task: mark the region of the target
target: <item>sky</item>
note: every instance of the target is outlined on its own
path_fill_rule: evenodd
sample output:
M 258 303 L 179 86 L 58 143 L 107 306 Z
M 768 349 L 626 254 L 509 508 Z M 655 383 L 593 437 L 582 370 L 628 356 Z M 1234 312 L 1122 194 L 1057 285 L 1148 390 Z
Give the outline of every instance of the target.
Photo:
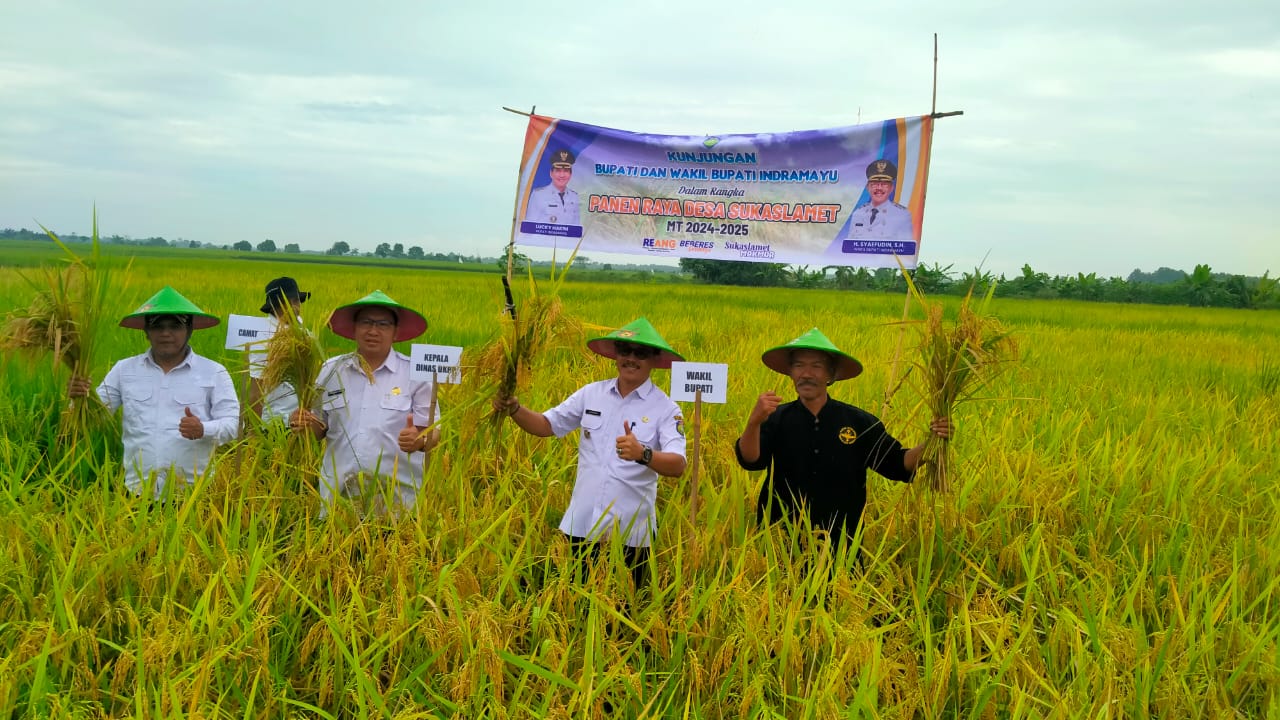
M 965 113 L 936 121 L 920 262 L 1016 275 L 1024 263 L 1050 274 L 1126 275 L 1135 268 L 1212 266 L 1215 271 L 1256 275 L 1280 272 L 1280 133 L 1280 14 L 1267 2 L 1224 0 L 1216 3 L 1078 0 L 1072 3 L 974 2 L 606 3 L 562 2 L 242 2 L 41 0 L 0 6 L 0 226 L 87 233 L 95 203 L 102 233 L 230 244 L 267 238 L 321 251 L 340 239 L 368 252 L 381 242 L 496 257 L 508 241 L 525 120 L 502 106 L 637 132 L 694 135 L 838 127 L 930 112 L 934 32 L 939 38 L 937 110 Z

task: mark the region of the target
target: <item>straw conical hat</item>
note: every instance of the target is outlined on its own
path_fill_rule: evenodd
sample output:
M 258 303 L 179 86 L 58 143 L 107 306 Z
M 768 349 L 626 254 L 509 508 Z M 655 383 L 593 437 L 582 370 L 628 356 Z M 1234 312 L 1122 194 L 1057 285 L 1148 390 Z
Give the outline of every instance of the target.
M 391 310 L 398 319 L 394 341 L 399 342 L 415 338 L 425 332 L 427 325 L 426 319 L 418 312 L 399 304 L 380 290 L 376 290 L 358 301 L 335 309 L 329 319 L 329 325 L 335 334 L 348 339 L 355 339 L 355 315 L 361 309 L 367 307 L 381 307 Z
M 641 317 L 605 335 L 589 340 L 587 344 L 589 349 L 601 356 L 615 360 L 617 356 L 614 341 L 620 341 L 651 347 L 662 351 L 653 362 L 655 368 L 670 369 L 672 362 L 685 359 L 673 350 L 645 317 Z
M 119 324 L 122 327 L 134 329 L 144 329 L 147 316 L 160 315 L 191 315 L 193 329 L 203 329 L 216 326 L 220 321 L 218 317 L 206 313 L 171 287 L 165 286 L 133 312 L 122 319 Z
M 833 381 L 851 379 L 861 373 L 863 368 L 860 362 L 851 356 L 841 351 L 816 327 L 786 344 L 769 349 L 762 354 L 761 359 L 768 368 L 784 375 L 790 375 L 790 355 L 793 350 L 812 350 L 830 354 L 836 361 Z

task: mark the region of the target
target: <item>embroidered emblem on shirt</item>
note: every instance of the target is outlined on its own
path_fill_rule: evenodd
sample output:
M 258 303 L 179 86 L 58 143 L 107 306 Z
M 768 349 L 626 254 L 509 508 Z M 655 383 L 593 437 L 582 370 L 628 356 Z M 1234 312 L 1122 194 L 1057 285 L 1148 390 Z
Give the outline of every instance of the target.
M 682 436 L 686 435 L 685 434 L 684 427 L 684 420 L 682 416 L 677 415 L 675 419 L 675 428 L 678 434 Z
M 401 394 L 401 389 L 397 386 L 392 389 L 390 394 L 394 396 L 397 396 Z
M 644 423 L 648 423 L 650 420 L 648 416 L 642 416 L 642 422 Z
M 846 426 L 840 429 L 838 433 L 838 437 L 842 443 L 847 445 L 852 444 L 856 441 L 857 437 L 856 431 L 852 427 Z

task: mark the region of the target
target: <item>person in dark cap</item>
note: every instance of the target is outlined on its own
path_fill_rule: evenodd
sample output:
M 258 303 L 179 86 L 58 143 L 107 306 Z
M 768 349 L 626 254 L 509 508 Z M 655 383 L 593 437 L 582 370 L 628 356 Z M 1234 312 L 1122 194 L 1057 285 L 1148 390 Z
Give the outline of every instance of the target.
M 565 148 L 551 152 L 550 174 L 551 182 L 533 190 L 530 194 L 524 221 L 564 225 L 581 225 L 578 194 L 567 186 L 572 176 L 572 169 L 576 159 L 573 153 Z
M 233 440 L 238 435 L 240 407 L 230 375 L 222 365 L 196 354 L 188 344 L 193 331 L 216 326 L 220 319 L 205 312 L 167 285 L 119 323 L 122 327 L 144 331 L 150 347 L 147 352 L 116 362 L 96 390 L 97 397 L 112 411 L 121 408 L 125 485 L 130 492 L 138 496 L 150 487 L 153 498 L 160 499 L 169 481 L 192 484 L 197 476 L 206 471 L 216 446 Z M 85 398 L 93 391 L 88 378 L 72 377 L 67 391 L 71 398 Z
M 432 407 L 432 381 L 410 379 L 411 358 L 395 350 L 392 343 L 412 340 L 427 330 L 427 320 L 420 313 L 400 304 L 379 290 L 333 311 L 328 324 L 335 334 L 356 341 L 356 351 L 330 358 L 319 371 L 320 407 L 299 409 L 290 417 L 291 428 L 326 440 L 321 469 L 320 497 L 327 508 L 341 498 L 352 500 L 363 516 L 398 517 L 414 508 L 424 486 L 426 455 L 439 443 L 439 428 L 426 429 L 439 421 L 439 407 Z
M 911 213 L 906 207 L 892 200 L 897 178 L 897 166 L 887 159 L 878 159 L 871 162 L 866 169 L 867 181 L 866 188 L 871 201 L 854 210 L 850 220 L 849 237 L 855 239 L 864 238 L 877 239 L 914 240 L 914 225 Z
M 672 349 L 644 317 L 588 342 L 588 349 L 615 362 L 618 377 L 587 384 L 557 406 L 541 413 L 522 406 L 517 398 L 494 397 L 494 410 L 511 418 L 523 431 L 539 437 L 562 437 L 581 428 L 576 478 L 570 503 L 559 526 L 583 567 L 599 554 L 600 542 L 619 534 L 636 588 L 643 588 L 648 576 L 649 550 L 657 519 L 656 504 L 659 476 L 679 478 L 686 468 L 686 448 L 680 407 L 649 379 L 653 369 L 670 369 L 672 361 L 684 359 Z
M 275 419 L 286 420 L 298 407 L 296 390 L 285 382 L 264 395 L 261 380 L 266 361 L 265 348 L 259 348 L 250 353 L 249 364 L 250 379 L 249 402 L 251 409 L 266 422 Z M 301 321 L 301 305 L 309 299 L 312 293 L 300 291 L 295 279 L 286 276 L 273 279 L 266 284 L 264 305 L 259 309 L 270 317 L 270 327 L 274 333 L 281 320 L 296 322 Z
M 833 550 L 856 533 L 866 500 L 866 470 L 871 469 L 892 481 L 911 482 L 926 444 L 905 449 L 872 413 L 829 397 L 827 388 L 835 382 L 858 376 L 863 366 L 854 358 L 841 351 L 816 327 L 792 341 L 764 352 L 761 359 L 768 368 L 791 378 L 798 399 L 785 403 L 772 390 L 761 393 L 734 448 L 739 465 L 746 470 L 768 470 L 756 505 L 758 521 L 773 524 L 786 520 L 800 527 L 806 520 L 812 529 L 827 534 Z M 930 424 L 931 434 L 948 439 L 953 431 L 949 418 L 936 418 Z

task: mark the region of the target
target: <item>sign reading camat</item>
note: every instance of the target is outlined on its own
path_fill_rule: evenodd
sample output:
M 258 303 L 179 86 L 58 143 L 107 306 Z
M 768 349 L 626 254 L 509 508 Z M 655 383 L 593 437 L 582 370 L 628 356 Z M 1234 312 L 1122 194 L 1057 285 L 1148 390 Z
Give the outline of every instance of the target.
M 250 343 L 264 343 L 271 338 L 274 331 L 268 316 L 246 316 L 233 314 L 228 317 L 227 328 L 226 349 L 243 351 Z
M 728 365 L 720 363 L 703 363 L 673 362 L 671 369 L 671 391 L 669 395 L 674 401 L 695 401 L 700 390 L 702 402 L 722 404 L 727 402 L 727 375 Z
M 434 372 L 439 383 L 459 384 L 461 381 L 459 365 L 463 348 L 459 346 L 446 346 L 422 344 L 412 344 L 410 379 L 422 381 L 431 380 Z

